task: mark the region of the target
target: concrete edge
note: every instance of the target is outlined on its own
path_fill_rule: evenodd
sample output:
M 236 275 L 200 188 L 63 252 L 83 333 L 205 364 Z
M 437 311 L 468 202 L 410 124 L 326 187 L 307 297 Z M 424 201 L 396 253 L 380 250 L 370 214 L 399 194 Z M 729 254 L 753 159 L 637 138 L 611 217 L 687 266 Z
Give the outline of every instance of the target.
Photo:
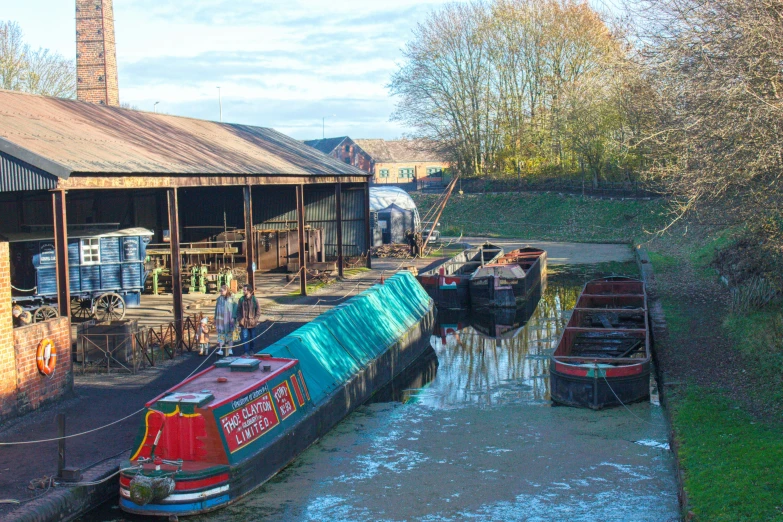
M 678 490 L 678 498 L 682 520 L 691 520 L 688 497 L 684 487 L 684 472 L 680 464 L 679 445 L 674 431 L 672 413 L 668 403 L 667 386 L 661 367 L 656 346 L 656 339 L 668 339 L 668 329 L 662 304 L 659 298 L 656 279 L 651 261 L 645 248 L 638 246 L 634 249 L 635 258 L 642 278 L 646 286 L 648 299 L 648 311 L 651 329 L 651 348 L 654 364 L 659 396 L 668 425 L 668 435 L 670 447 L 673 453 Z
M 94 465 L 83 472 L 81 483 L 101 482 L 97 484 L 81 485 L 61 485 L 53 488 L 39 498 L 25 503 L 15 510 L 7 514 L 8 519 L 20 522 L 67 522 L 72 521 L 96 508 L 105 502 L 118 495 L 119 489 L 119 471 L 121 463 L 129 458 L 130 450 L 119 456 L 114 457 Z

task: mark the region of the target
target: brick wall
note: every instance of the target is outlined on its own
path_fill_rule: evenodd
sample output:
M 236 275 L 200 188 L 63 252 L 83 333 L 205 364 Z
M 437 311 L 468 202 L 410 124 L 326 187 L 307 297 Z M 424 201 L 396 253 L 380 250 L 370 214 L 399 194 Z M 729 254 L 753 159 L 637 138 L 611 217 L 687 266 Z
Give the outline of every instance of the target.
M 17 388 L 16 403 L 17 414 L 23 414 L 38 408 L 44 404 L 58 399 L 68 392 L 72 390 L 73 384 L 70 327 L 69 318 L 60 317 L 55 319 L 21 328 L 14 329 L 14 347 L 16 359 Z M 36 359 L 38 345 L 43 338 L 49 338 L 54 342 L 57 354 L 56 370 L 51 376 L 43 376 L 38 369 Z
M 450 164 L 443 162 L 400 162 L 398 163 L 377 163 L 374 165 L 373 182 L 377 184 L 392 183 L 396 184 L 401 183 L 406 183 L 418 180 L 423 180 L 427 178 L 427 169 L 437 167 L 445 170 Z M 413 178 L 407 178 L 399 177 L 399 169 L 403 168 L 414 169 Z M 381 177 L 380 174 L 383 169 L 389 170 L 388 177 Z
M 10 260 L 8 243 L 0 242 L 0 421 L 29 412 L 48 402 L 56 400 L 73 389 L 70 325 L 70 318 L 62 317 L 21 328 L 13 328 L 11 309 Z M 36 359 L 38 345 L 43 338 L 50 338 L 55 344 L 58 357 L 55 373 L 48 377 L 43 375 L 38 371 Z
M 8 242 L 0 242 L 0 419 L 14 413 L 16 409 L 16 397 L 17 381 L 15 357 L 13 338 L 13 321 L 11 311 L 12 306 L 11 299 L 9 246 Z
M 82 101 L 115 106 L 119 106 L 119 95 L 114 24 L 113 0 L 76 0 L 77 82 L 77 98 Z

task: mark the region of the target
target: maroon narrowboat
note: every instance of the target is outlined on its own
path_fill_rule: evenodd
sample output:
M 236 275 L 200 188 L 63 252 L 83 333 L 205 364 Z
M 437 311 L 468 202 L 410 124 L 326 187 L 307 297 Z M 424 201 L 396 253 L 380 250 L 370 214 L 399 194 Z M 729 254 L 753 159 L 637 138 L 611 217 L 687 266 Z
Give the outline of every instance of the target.
M 470 305 L 469 281 L 476 270 L 485 265 L 493 263 L 505 253 L 502 248 L 490 243 L 485 243 L 481 246 L 468 248 L 439 266 L 427 271 L 419 273 L 417 279 L 436 304 L 439 309 L 467 309 Z
M 630 403 L 648 398 L 651 358 L 645 285 L 642 281 L 625 277 L 608 277 L 588 282 L 585 286 L 557 347 L 550 360 L 550 394 L 553 401 L 558 404 L 596 409 Z
M 508 253 L 498 258 L 491 264 L 485 265 L 476 270 L 470 279 L 469 286 L 471 304 L 472 308 L 513 308 L 521 306 L 529 297 L 534 288 L 541 283 L 546 276 L 547 256 L 544 250 L 529 247 L 525 247 Z

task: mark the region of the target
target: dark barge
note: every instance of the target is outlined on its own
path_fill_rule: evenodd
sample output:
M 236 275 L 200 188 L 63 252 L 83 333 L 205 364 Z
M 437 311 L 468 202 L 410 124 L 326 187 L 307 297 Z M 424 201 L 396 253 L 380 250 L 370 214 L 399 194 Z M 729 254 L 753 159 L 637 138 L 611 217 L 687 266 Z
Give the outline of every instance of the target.
M 553 401 L 559 404 L 596 409 L 630 403 L 648 398 L 651 358 L 646 293 L 644 282 L 626 277 L 609 277 L 588 282 L 585 286 L 550 362 L 550 393 Z
M 485 243 L 480 246 L 468 248 L 439 266 L 428 271 L 419 273 L 417 278 L 426 291 L 435 302 L 439 309 L 467 309 L 470 305 L 469 280 L 476 270 L 485 265 L 493 263 L 505 253 L 502 248 L 490 243 Z
M 472 308 L 515 308 L 524 304 L 535 287 L 543 283 L 542 279 L 546 277 L 547 256 L 544 250 L 529 247 L 525 247 L 508 253 L 498 258 L 490 264 L 485 265 L 476 270 L 469 282 L 470 299 Z
M 120 507 L 127 512 L 156 516 L 178 516 L 205 513 L 231 504 L 268 480 L 334 426 L 429 350 L 435 315 L 434 303 L 409 272 L 402 272 L 329 311 L 254 356 L 224 359 L 147 403 L 147 412 L 120 480 Z

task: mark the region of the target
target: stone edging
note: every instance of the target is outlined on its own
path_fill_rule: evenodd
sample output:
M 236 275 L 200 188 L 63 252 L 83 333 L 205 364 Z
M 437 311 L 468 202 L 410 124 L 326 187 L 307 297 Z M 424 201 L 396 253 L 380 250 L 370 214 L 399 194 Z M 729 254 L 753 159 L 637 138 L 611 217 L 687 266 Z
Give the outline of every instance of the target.
M 687 494 L 684 488 L 684 473 L 680 464 L 679 451 L 679 446 L 674 432 L 672 414 L 671 410 L 668 405 L 665 377 L 662 371 L 656 347 L 657 340 L 668 339 L 668 329 L 662 304 L 659 298 L 656 280 L 647 250 L 638 245 L 634 250 L 635 257 L 642 279 L 645 283 L 648 301 L 648 309 L 651 331 L 651 346 L 660 401 L 664 409 L 664 414 L 668 424 L 668 432 L 669 444 L 674 456 L 674 460 L 678 489 L 678 497 L 681 513 L 685 521 L 692 520 L 693 515 L 690 511 Z
M 83 472 L 82 482 L 95 482 L 111 477 L 103 482 L 93 485 L 59 486 L 50 490 L 39 498 L 28 502 L 8 514 L 8 519 L 20 522 L 69 522 L 96 508 L 105 502 L 118 495 L 119 489 L 119 476 L 113 476 L 119 471 L 121 463 L 129 458 L 129 452 L 97 464 Z

